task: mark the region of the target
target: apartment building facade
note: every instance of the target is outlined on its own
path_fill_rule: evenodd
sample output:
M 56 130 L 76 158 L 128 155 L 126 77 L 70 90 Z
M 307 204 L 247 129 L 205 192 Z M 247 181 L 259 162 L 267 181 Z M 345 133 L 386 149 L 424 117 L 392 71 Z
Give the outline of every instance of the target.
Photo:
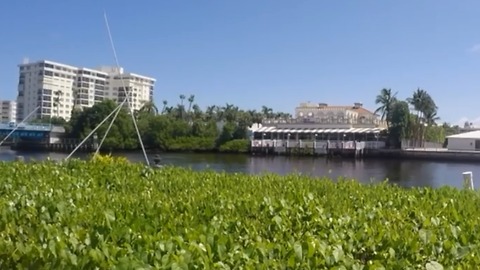
M 8 100 L 0 100 L 0 122 L 3 123 L 11 122 L 16 120 L 16 115 L 17 105 L 16 101 Z
M 19 66 L 19 79 L 17 101 L 17 121 L 21 121 L 34 111 L 31 118 L 39 118 L 60 117 L 69 121 L 73 107 L 90 107 L 106 99 L 110 99 L 122 102 L 126 95 L 119 85 L 119 81 L 131 90 L 130 109 L 139 110 L 145 102 L 152 101 L 155 79 L 130 73 L 124 73 L 122 68 L 106 67 L 95 69 L 73 66 L 45 60 L 31 63 L 25 62 Z M 141 88 L 139 78 L 143 79 Z
M 97 69 L 108 74 L 108 91 L 105 91 L 105 98 L 115 100 L 119 103 L 125 100 L 126 97 L 129 96 L 128 100 L 123 104 L 130 107 L 133 111 L 141 109 L 144 103 L 153 100 L 153 95 L 155 79 L 137 74 L 134 73 L 124 72 L 123 68 L 104 66 Z

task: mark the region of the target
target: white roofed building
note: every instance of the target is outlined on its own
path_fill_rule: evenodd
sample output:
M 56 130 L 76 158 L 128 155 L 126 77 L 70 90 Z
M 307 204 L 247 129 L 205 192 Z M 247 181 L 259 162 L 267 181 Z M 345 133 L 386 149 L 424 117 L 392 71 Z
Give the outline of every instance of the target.
M 287 121 L 272 121 L 268 120 L 262 122 L 262 127 L 253 130 L 252 146 L 261 145 L 278 145 L 288 141 L 287 145 L 301 145 L 301 147 L 318 147 L 319 143 L 332 141 L 339 142 L 348 142 L 353 144 L 360 141 L 366 143 L 365 148 L 381 148 L 385 147 L 385 142 L 380 139 L 380 133 L 386 130 L 387 126 L 385 121 L 380 119 L 376 114 L 364 108 L 362 103 L 357 102 L 352 105 L 339 106 L 335 105 L 333 106 L 323 103 L 309 103 L 301 103 L 295 110 L 295 118 Z
M 464 151 L 480 151 L 480 130 L 475 130 L 477 131 L 474 131 L 447 136 L 447 149 L 449 150 Z

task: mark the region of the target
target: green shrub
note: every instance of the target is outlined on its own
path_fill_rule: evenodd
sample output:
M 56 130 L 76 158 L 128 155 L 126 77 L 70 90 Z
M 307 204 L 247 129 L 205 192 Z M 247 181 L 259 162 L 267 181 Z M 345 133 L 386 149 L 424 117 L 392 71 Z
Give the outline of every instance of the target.
M 171 151 L 213 151 L 215 148 L 215 138 L 193 137 L 177 137 L 179 138 L 169 140 L 166 146 L 166 150 Z
M 480 237 L 480 200 L 476 192 L 444 188 L 434 190 L 427 188 L 404 189 L 387 184 L 363 185 L 355 181 L 343 180 L 336 182 L 326 179 L 315 179 L 302 176 L 253 175 L 218 173 L 209 171 L 197 172 L 185 169 L 168 167 L 158 170 L 106 157 L 99 157 L 87 162 L 75 160 L 61 164 L 50 162 L 33 164 L 0 162 L 0 269 L 104 269 L 118 267 L 124 269 L 243 269 L 426 269 L 442 269 L 434 266 L 442 265 L 447 269 L 476 269 L 480 263 L 479 249 Z
M 250 149 L 250 140 L 244 139 L 234 139 L 236 140 L 228 141 L 220 146 L 219 150 L 221 151 L 219 152 L 241 153 L 248 153 Z

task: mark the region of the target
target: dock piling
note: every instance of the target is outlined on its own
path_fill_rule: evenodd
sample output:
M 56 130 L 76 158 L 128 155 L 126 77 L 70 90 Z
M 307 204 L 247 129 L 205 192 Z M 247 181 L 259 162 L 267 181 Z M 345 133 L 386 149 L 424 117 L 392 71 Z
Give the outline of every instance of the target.
M 474 190 L 473 173 L 471 171 L 467 171 L 462 173 L 463 177 L 463 185 L 465 189 L 466 189 Z

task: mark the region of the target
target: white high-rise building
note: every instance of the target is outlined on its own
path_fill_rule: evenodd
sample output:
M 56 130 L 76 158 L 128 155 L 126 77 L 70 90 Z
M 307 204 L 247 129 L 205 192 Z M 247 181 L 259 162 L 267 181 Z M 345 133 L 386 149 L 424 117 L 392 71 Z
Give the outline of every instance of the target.
M 16 119 L 17 104 L 16 101 L 8 100 L 0 100 L 0 122 L 4 123 L 9 122 L 15 121 Z
M 132 110 L 139 110 L 145 102 L 152 101 L 155 79 L 130 73 L 124 73 L 122 68 L 102 67 L 98 70 L 67 65 L 50 61 L 43 60 L 32 63 L 24 63 L 18 66 L 20 70 L 17 101 L 17 121 L 21 121 L 38 107 L 36 111 L 31 118 L 59 117 L 69 120 L 74 106 L 89 107 L 106 99 L 110 99 L 122 102 L 126 96 L 123 90 L 123 83 L 130 91 L 131 99 L 129 99 Z M 118 78 L 123 78 L 124 83 Z
M 155 81 L 155 79 L 137 74 L 124 72 L 123 68 L 104 66 L 97 69 L 108 74 L 107 90 L 105 93 L 105 98 L 116 100 L 120 104 L 125 98 L 128 91 L 130 97 L 128 101 L 130 103 L 125 102 L 125 106 L 130 105 L 131 111 L 139 110 L 145 103 L 153 100 L 153 92 Z M 124 86 L 128 90 L 124 91 Z
M 74 98 L 73 93 L 74 86 L 76 82 L 77 72 L 77 68 L 75 67 L 48 61 L 39 61 L 34 63 L 24 63 L 19 66 L 19 77 L 17 101 L 17 121 L 21 121 L 38 107 L 40 108 L 30 118 L 40 118 L 54 116 L 61 117 L 69 119 L 73 105 Z

